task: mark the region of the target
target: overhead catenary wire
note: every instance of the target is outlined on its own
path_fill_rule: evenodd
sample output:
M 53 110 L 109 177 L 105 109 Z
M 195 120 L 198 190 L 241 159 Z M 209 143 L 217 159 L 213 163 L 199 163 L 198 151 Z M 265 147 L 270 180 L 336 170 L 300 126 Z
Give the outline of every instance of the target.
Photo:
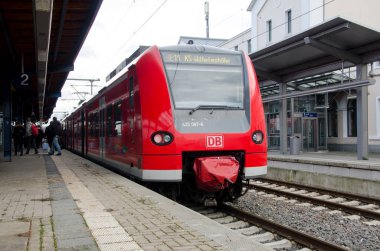
M 132 38 L 148 23 L 154 16 L 164 5 L 168 0 L 164 0 L 152 13 L 134 32 L 133 33 L 122 45 L 110 58 L 95 71 L 98 73 L 100 69 L 101 69 L 110 62 L 110 60 L 114 58 L 115 55 L 119 54 L 119 53 Z
M 311 13 L 312 12 L 317 10 L 337 0 L 331 0 L 327 2 L 325 2 L 321 5 L 314 8 L 291 19 L 291 21 L 293 21 L 306 15 Z M 260 33 L 252 37 L 252 39 L 258 38 L 258 37 L 266 34 L 270 31 L 267 30 L 265 31 Z M 276 29 L 285 25 L 287 25 L 287 21 L 282 23 L 281 23 L 277 25 L 272 28 L 272 31 Z M 244 43 L 246 41 L 243 41 L 239 43 L 236 45 L 240 45 Z
M 113 55 L 103 64 L 96 70 L 97 73 L 114 58 L 115 55 L 119 54 L 119 53 L 134 36 L 147 24 L 157 13 L 166 3 L 169 0 L 164 0 L 152 13 L 131 35 Z M 336 0 L 331 0 L 327 2 L 325 2 L 321 5 L 314 8 L 291 19 L 291 21 L 293 21 L 300 18 L 329 4 L 335 1 Z M 230 16 L 222 20 L 215 25 L 217 26 L 224 22 L 236 14 L 237 13 L 235 13 Z M 259 36 L 267 34 L 270 31 L 265 31 L 252 37 L 252 39 L 258 38 Z M 287 22 L 284 22 L 280 24 L 273 27 L 272 30 L 278 29 L 280 27 L 287 24 Z M 238 43 L 236 44 L 238 45 L 244 44 L 244 42 L 246 41 L 242 41 Z M 132 2 L 128 8 L 129 9 L 132 5 L 135 2 Z

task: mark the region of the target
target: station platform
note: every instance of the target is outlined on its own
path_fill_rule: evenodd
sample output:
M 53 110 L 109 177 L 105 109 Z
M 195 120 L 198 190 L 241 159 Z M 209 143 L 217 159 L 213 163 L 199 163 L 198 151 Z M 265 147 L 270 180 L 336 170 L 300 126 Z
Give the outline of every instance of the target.
M 306 152 L 302 152 L 297 155 L 282 154 L 278 151 L 268 151 L 268 160 L 288 160 L 289 162 L 312 163 L 330 163 L 331 165 L 340 166 L 369 168 L 380 169 L 380 153 L 370 153 L 367 160 L 357 160 L 356 152 L 330 151 Z
M 239 234 L 148 189 L 102 167 L 64 150 L 62 156 L 49 156 L 45 154 L 32 154 L 12 157 L 12 162 L 0 162 L 0 250 L 135 250 L 271 250 L 259 243 L 248 239 Z
M 267 177 L 288 182 L 293 182 L 305 185 L 345 192 L 368 197 L 380 198 L 380 154 L 373 153 L 368 155 L 368 160 L 358 160 L 355 152 L 342 152 L 326 151 L 301 153 L 297 155 L 282 154 L 275 151 L 268 151 L 268 172 Z

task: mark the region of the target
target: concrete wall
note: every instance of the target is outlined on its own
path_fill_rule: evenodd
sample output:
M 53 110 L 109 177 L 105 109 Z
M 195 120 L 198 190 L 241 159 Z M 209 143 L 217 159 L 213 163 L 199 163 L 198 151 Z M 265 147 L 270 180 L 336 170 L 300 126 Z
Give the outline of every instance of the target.
M 301 15 L 301 8 L 300 1 L 288 0 L 267 0 L 265 5 L 261 9 L 258 13 L 257 18 L 257 49 L 259 50 L 289 37 L 300 32 L 301 30 L 301 19 L 296 17 Z M 287 24 L 286 11 L 291 10 L 292 14 L 292 31 L 289 35 L 287 32 Z M 271 19 L 272 25 L 272 40 L 270 43 L 268 40 L 268 36 L 267 21 Z
M 328 146 L 328 150 L 331 151 L 339 151 L 350 152 L 355 152 L 357 151 L 357 147 L 356 143 L 352 144 L 348 144 L 338 143 L 340 144 L 329 143 Z M 380 153 L 380 146 L 379 141 L 371 141 L 370 139 L 369 143 L 370 143 L 368 148 L 370 153 Z M 356 153 L 352 153 L 354 154 Z
M 283 161 L 278 161 L 268 160 L 268 172 L 267 177 L 288 182 L 294 182 L 300 184 L 334 190 L 335 191 L 346 192 L 363 196 L 367 196 L 376 198 L 380 198 L 380 171 L 374 168 L 373 170 L 357 168 L 336 166 L 331 166 L 326 164 L 306 163 L 295 163 Z
M 292 170 L 277 168 L 268 168 L 268 178 L 276 179 L 288 182 L 294 182 L 299 184 L 322 188 L 342 192 L 350 193 L 363 196 L 367 196 L 376 198 L 380 198 L 380 182 L 377 181 L 365 180 L 358 178 L 352 178 L 316 173 L 308 172 L 296 170 Z
M 380 77 L 376 77 L 376 81 L 375 85 L 371 86 L 368 87 L 368 93 L 369 91 L 368 100 L 368 106 L 369 122 L 368 126 L 369 138 L 369 143 L 372 144 L 379 144 L 380 146 Z
M 380 1 L 376 0 L 367 0 L 363 1 L 351 0 L 336 0 L 326 4 L 324 14 L 326 20 L 339 16 L 377 31 L 380 31 L 379 25 L 380 21 L 380 15 L 378 14 L 380 7 Z M 368 124 L 369 146 L 370 152 L 379 152 L 380 146 L 380 68 L 372 70 L 376 84 L 368 87 Z M 347 148 L 346 143 L 344 140 L 338 143 L 342 143 L 341 148 Z M 356 144 L 349 148 L 356 148 Z
M 376 0 L 366 0 L 362 1 L 356 0 L 339 0 L 329 1 L 325 0 L 325 2 L 329 2 L 325 6 L 325 20 L 327 20 L 339 16 L 350 20 L 354 22 L 371 28 L 375 30 L 379 31 L 380 16 L 379 13 L 380 5 L 380 1 Z
M 376 0 L 367 0 L 363 1 L 351 0 L 336 0 L 332 1 L 326 1 L 328 2 L 325 6 L 325 20 L 339 16 L 359 24 L 370 28 L 379 32 L 380 17 L 379 13 L 380 5 L 380 1 Z M 368 87 L 368 122 L 369 148 L 377 152 L 380 147 L 380 72 L 380 68 L 375 68 L 371 73 L 375 75 L 376 84 Z M 348 142 L 340 142 L 344 144 Z
M 258 50 L 262 49 L 274 43 L 276 43 L 322 22 L 323 22 L 324 11 L 323 6 L 323 0 L 267 0 L 265 1 L 257 1 L 255 5 L 252 9 L 252 22 L 254 42 L 255 43 L 254 48 Z M 286 11 L 291 10 L 292 14 L 292 32 L 287 34 L 287 20 Z M 267 20 L 272 20 L 272 41 L 268 42 Z
M 380 148 L 380 105 L 380 77 L 375 75 L 376 84 L 368 87 L 368 121 L 369 151 L 378 153 Z M 335 100 L 337 101 L 338 107 L 337 116 L 338 114 L 338 137 L 330 137 L 327 139 L 328 145 L 328 150 L 341 151 L 356 151 L 357 137 L 348 137 L 348 132 L 347 123 L 348 119 L 347 110 L 347 95 L 342 92 L 340 96 L 336 97 Z
M 370 146 L 375 146 L 377 145 L 379 149 L 380 147 L 380 64 L 376 64 L 373 68 L 370 73 L 371 75 L 373 74 L 376 81 L 375 85 L 369 86 L 368 89 L 369 94 L 368 99 L 369 128 L 369 142 Z

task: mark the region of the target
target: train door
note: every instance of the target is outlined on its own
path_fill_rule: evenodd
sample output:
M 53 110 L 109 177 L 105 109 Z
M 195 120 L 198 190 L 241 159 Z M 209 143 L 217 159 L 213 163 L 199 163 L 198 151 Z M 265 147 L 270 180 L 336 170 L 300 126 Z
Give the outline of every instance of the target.
M 303 151 L 305 152 L 309 152 L 318 151 L 318 135 L 317 118 L 304 118 L 303 121 Z
M 102 160 L 104 159 L 105 151 L 105 108 L 106 110 L 105 101 L 105 97 L 101 97 L 99 101 L 99 147 L 100 159 Z
M 136 153 L 136 149 L 135 142 L 136 138 L 135 127 L 135 99 L 134 95 L 135 77 L 135 69 L 136 68 L 132 67 L 129 69 L 128 88 L 128 93 L 127 116 L 128 129 L 127 136 L 127 145 L 131 153 Z
M 80 116 L 80 124 L 81 132 L 80 130 L 81 140 L 81 155 L 83 156 L 85 152 L 85 123 L 84 125 L 85 121 L 84 115 L 85 117 L 85 113 L 82 109 Z

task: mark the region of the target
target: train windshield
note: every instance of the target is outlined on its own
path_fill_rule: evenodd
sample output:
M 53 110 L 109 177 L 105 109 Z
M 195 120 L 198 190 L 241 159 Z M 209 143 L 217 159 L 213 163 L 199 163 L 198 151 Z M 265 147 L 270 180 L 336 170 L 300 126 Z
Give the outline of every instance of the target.
M 166 70 L 168 82 L 172 95 L 176 109 L 193 109 L 198 107 L 215 106 L 232 107 L 242 109 L 244 108 L 244 85 L 242 57 L 240 54 L 198 53 L 190 52 L 185 52 L 161 51 Z

